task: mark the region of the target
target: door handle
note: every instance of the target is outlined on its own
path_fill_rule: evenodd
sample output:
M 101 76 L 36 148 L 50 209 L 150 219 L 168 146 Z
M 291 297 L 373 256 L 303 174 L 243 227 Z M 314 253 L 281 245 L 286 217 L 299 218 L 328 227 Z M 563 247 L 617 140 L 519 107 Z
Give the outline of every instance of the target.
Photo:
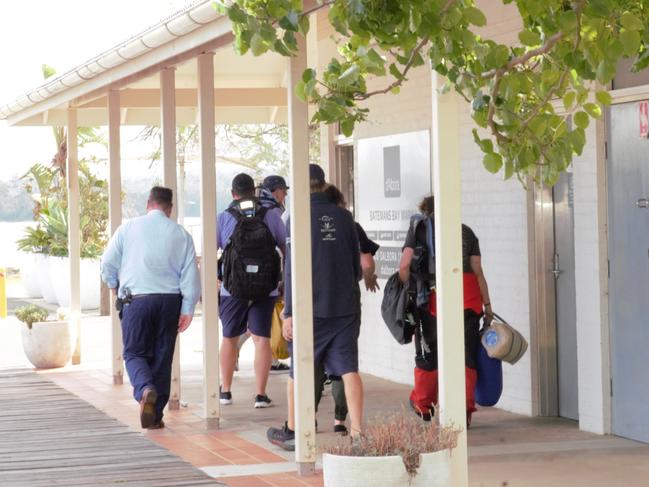
M 553 274 L 555 279 L 558 279 L 560 275 L 563 271 L 559 268 L 559 255 L 555 253 L 553 259 L 553 268 L 550 272 Z
M 637 200 L 636 205 L 638 208 L 642 208 L 646 209 L 649 208 L 649 198 L 642 198 Z

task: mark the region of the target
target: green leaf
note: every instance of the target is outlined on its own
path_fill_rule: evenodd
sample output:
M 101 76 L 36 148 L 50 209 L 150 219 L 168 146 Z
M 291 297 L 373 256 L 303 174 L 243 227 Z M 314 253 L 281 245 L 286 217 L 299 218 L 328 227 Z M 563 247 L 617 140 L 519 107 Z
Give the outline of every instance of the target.
M 254 56 L 258 56 L 266 52 L 267 46 L 260 34 L 255 33 L 252 37 L 250 44 L 250 48 Z
M 586 112 L 593 118 L 600 118 L 602 114 L 602 112 L 600 106 L 594 103 L 588 103 L 583 106 L 583 107 Z
M 490 172 L 493 173 L 497 173 L 501 168 L 503 164 L 502 157 L 500 154 L 494 153 L 490 153 L 484 155 L 483 162 L 484 167 Z
M 308 82 L 316 78 L 316 73 L 314 69 L 309 68 L 304 71 L 302 77 L 303 82 L 307 83 Z
M 354 83 L 359 77 L 359 72 L 360 68 L 357 64 L 353 64 L 338 77 L 338 81 L 343 84 L 346 85 Z
M 575 101 L 576 95 L 577 94 L 573 91 L 569 91 L 564 95 L 563 100 L 565 110 L 570 110 L 573 106 Z
M 573 119 L 576 126 L 582 129 L 586 129 L 588 127 L 589 123 L 589 118 L 587 113 L 583 111 L 578 111 L 580 112 L 575 113 Z
M 340 125 L 341 126 L 341 130 L 344 135 L 348 137 L 352 135 L 355 123 L 353 119 L 348 118 L 344 120 L 343 120 Z
M 481 27 L 486 25 L 487 20 L 483 12 L 479 9 L 475 7 L 471 6 L 466 8 L 463 12 L 463 17 L 470 23 L 476 26 Z
M 540 35 L 536 32 L 528 30 L 524 30 L 519 33 L 519 39 L 523 45 L 531 47 L 535 46 L 540 45 L 541 41 Z
M 610 94 L 606 91 L 598 91 L 596 94 L 596 98 L 599 103 L 605 106 L 610 105 L 612 102 L 612 98 Z
M 623 13 L 620 19 L 620 24 L 625 28 L 629 30 L 643 30 L 644 26 L 641 20 L 637 16 L 632 13 L 627 11 Z
M 619 38 L 623 46 L 623 51 L 624 55 L 628 57 L 632 56 L 638 52 L 640 45 L 641 41 L 640 32 L 633 30 L 622 29 L 619 34 Z
M 504 178 L 506 180 L 508 180 L 513 176 L 514 172 L 514 165 L 512 161 L 508 159 L 505 163 L 505 167 Z

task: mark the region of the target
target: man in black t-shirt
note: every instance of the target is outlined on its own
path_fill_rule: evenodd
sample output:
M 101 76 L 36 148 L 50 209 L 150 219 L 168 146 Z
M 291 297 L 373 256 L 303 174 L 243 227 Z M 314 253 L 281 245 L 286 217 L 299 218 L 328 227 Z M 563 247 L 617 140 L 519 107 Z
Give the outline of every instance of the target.
M 476 364 L 479 341 L 479 323 L 484 311 L 487 325 L 493 317 L 490 302 L 488 288 L 481 264 L 481 254 L 478 239 L 470 227 L 462 224 L 463 293 L 464 311 L 465 360 L 467 426 L 470 426 L 471 416 L 475 409 L 475 386 L 477 379 Z M 419 315 L 422 322 L 421 329 L 415 329 L 415 385 L 410 396 L 410 403 L 417 414 L 425 420 L 430 420 L 433 412 L 432 408 L 438 404 L 437 324 L 436 319 L 437 311 L 436 294 L 434 288 L 430 293 L 428 303 L 419 307 Z M 428 245 L 426 219 L 433 220 L 434 204 L 432 197 L 426 197 L 420 205 L 420 209 L 425 218 L 409 229 L 403 249 L 399 272 L 401 282 L 407 282 L 410 278 L 414 253 L 417 247 L 427 249 Z

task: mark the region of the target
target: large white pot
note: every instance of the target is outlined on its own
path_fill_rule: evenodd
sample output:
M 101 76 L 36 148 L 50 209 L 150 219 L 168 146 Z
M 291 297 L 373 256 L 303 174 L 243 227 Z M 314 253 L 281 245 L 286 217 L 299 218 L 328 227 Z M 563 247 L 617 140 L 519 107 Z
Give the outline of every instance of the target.
M 80 268 L 80 293 L 81 309 L 94 309 L 99 308 L 100 300 L 100 261 L 91 259 L 81 259 Z M 56 257 L 51 259 L 51 279 L 54 286 L 58 304 L 62 307 L 69 307 L 70 303 L 69 257 Z
M 70 334 L 68 322 L 64 321 L 54 321 L 50 322 L 37 322 L 33 324 L 31 330 L 25 323 L 22 327 L 22 339 L 24 352 L 31 363 L 37 368 L 42 369 L 62 367 L 70 360 L 72 350 L 71 345 Z
M 39 280 L 39 269 L 37 263 L 37 254 L 29 252 L 23 252 L 20 261 L 20 275 L 22 283 L 28 297 L 33 298 L 38 298 L 42 297 Z
M 52 281 L 50 277 L 50 256 L 43 254 L 36 254 L 36 264 L 38 272 L 38 281 L 41 294 L 46 302 L 52 304 L 56 304 L 57 300 L 54 288 L 52 285 Z
M 401 456 L 367 457 L 342 456 L 329 454 L 323 454 L 323 467 L 324 487 L 366 486 L 371 487 L 400 487 L 404 486 L 419 487 L 450 487 L 450 450 L 444 450 L 439 452 L 420 454 L 420 465 L 416 475 L 411 478 L 406 470 Z

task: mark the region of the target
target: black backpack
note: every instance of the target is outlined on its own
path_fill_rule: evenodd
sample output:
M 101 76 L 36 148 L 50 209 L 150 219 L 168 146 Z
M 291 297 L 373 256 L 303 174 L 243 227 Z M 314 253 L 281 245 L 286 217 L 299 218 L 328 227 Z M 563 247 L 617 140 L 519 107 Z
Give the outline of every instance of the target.
M 410 267 L 411 274 L 416 283 L 416 301 L 418 306 L 422 306 L 428 304 L 428 300 L 431 291 L 435 289 L 436 285 L 435 239 L 434 232 L 434 224 L 432 218 L 420 214 L 416 214 L 411 217 L 410 225 L 411 231 L 416 237 L 416 231 L 420 223 L 425 226 L 426 236 L 426 244 L 417 241 Z
M 223 284 L 231 296 L 244 300 L 253 301 L 268 297 L 271 292 L 277 288 L 280 278 L 280 257 L 276 249 L 276 242 L 268 227 L 264 222 L 264 218 L 269 209 L 256 205 L 255 213 L 249 216 L 244 215 L 237 206 L 232 207 L 227 210 L 237 221 L 236 225 L 229 242 L 224 250 L 222 270 L 223 276 Z

